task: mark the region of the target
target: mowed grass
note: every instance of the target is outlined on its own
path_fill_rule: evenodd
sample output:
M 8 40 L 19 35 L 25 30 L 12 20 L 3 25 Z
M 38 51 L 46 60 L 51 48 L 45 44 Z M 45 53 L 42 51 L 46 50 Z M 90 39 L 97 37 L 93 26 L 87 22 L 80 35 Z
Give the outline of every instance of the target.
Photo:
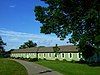
M 72 63 L 61 61 L 50 61 L 42 60 L 37 62 L 35 62 L 46 67 L 50 68 L 63 74 L 64 75 L 100 75 L 100 67 L 91 67 L 85 64 Z
M 25 66 L 23 66 L 19 63 L 12 60 L 1 58 L 0 59 L 0 75 L 28 75 L 26 69 L 23 67 Z

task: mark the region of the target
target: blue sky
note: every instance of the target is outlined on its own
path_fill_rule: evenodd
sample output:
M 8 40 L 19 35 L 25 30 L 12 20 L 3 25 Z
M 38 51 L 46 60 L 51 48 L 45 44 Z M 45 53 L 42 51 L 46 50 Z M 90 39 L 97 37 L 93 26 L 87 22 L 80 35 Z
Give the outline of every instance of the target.
M 39 5 L 44 6 L 45 6 L 47 5 L 43 2 L 39 0 L 0 0 L 0 37 L 1 35 L 3 39 L 7 44 L 8 45 L 4 48 L 7 50 L 11 49 L 15 48 L 14 49 L 19 47 L 19 45 L 24 44 L 22 43 L 28 40 L 33 40 L 33 42 L 36 42 L 40 47 L 40 45 L 45 46 L 54 46 L 55 44 L 62 45 L 66 45 L 69 37 L 67 37 L 64 41 L 60 41 L 59 38 L 58 38 L 54 35 L 49 35 L 41 34 L 40 31 L 40 26 L 41 26 L 43 25 L 38 22 L 40 21 L 36 21 L 35 18 L 34 10 L 35 6 Z

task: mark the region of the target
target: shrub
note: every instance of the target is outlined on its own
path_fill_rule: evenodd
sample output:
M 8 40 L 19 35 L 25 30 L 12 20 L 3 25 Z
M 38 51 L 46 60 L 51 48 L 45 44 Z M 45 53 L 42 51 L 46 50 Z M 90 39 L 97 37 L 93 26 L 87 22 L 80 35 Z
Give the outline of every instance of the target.
M 3 55 L 0 54 L 0 58 L 3 58 Z
M 55 61 L 59 61 L 60 60 L 56 58 Z
M 28 58 L 24 58 L 25 61 L 28 61 Z
M 34 58 L 31 60 L 35 61 L 38 61 L 38 58 Z
M 38 60 L 42 60 L 40 57 Z
M 32 58 L 28 58 L 29 63 L 30 62 L 33 62 L 33 59 Z
M 22 57 L 20 59 L 22 60 L 26 59 Z
M 72 63 L 73 63 L 77 62 L 74 60 L 69 61 Z
M 16 59 L 20 59 L 20 57 L 16 57 Z
M 63 59 L 63 62 L 67 62 L 67 60 L 65 59 Z
M 9 58 L 15 59 L 15 57 L 11 57 Z
M 46 60 L 46 58 L 42 59 L 45 60 Z
M 80 64 L 86 64 L 87 62 L 81 58 L 79 61 Z

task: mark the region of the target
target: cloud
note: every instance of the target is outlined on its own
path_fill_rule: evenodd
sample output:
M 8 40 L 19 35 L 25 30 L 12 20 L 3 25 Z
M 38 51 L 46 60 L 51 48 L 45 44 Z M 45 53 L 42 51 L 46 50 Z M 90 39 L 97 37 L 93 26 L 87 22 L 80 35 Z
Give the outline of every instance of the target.
M 20 45 L 29 40 L 33 40 L 32 41 L 37 43 L 39 47 L 40 46 L 42 45 L 43 46 L 54 46 L 55 44 L 62 45 L 66 45 L 67 43 L 65 42 L 67 42 L 69 37 L 67 37 L 64 41 L 58 40 L 60 39 L 53 35 L 36 34 L 34 34 L 19 32 L 13 31 L 2 28 L 0 28 L 0 37 L 1 35 L 3 39 L 7 44 L 6 49 L 8 50 L 14 48 L 18 48 Z
M 8 7 L 12 8 L 15 8 L 16 5 L 11 5 Z

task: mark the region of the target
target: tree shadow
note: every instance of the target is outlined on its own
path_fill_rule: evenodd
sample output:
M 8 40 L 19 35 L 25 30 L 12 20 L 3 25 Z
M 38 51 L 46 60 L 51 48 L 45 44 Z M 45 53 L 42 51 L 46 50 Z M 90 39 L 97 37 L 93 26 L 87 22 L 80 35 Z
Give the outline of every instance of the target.
M 39 74 L 50 72 L 53 72 L 50 70 L 46 70 L 39 72 Z

